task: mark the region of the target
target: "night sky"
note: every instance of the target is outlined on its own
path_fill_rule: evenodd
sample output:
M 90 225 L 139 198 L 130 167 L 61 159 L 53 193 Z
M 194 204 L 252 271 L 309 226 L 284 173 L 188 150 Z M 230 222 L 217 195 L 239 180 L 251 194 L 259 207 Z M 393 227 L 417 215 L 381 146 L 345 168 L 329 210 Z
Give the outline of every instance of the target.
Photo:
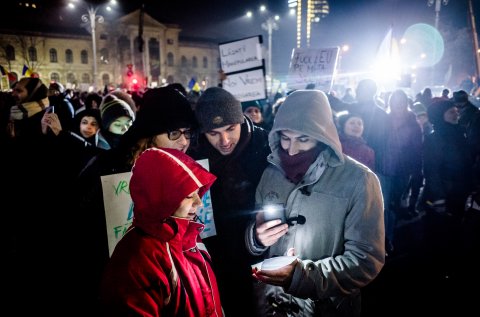
M 174 23 L 182 28 L 181 36 L 185 39 L 194 38 L 208 39 L 214 42 L 220 43 L 257 35 L 262 35 L 266 44 L 268 35 L 260 26 L 267 16 L 256 11 L 261 4 L 266 4 L 272 14 L 278 14 L 283 17 L 278 24 L 280 28 L 273 32 L 273 71 L 284 75 L 287 71 L 292 49 L 296 46 L 295 19 L 288 15 L 287 0 L 265 1 L 239 0 L 209 0 L 205 1 L 167 0 L 144 0 L 147 13 L 162 23 Z M 408 26 L 417 23 L 425 23 L 433 26 L 435 22 L 435 13 L 434 6 L 429 7 L 426 0 L 330 0 L 330 14 L 317 23 L 312 25 L 311 47 L 318 48 L 348 45 L 352 48 L 342 59 L 342 67 L 354 71 L 361 70 L 369 65 L 389 27 L 393 27 L 394 37 L 401 38 Z M 447 33 L 451 41 L 461 38 L 471 43 L 471 37 L 468 37 L 467 0 L 449 0 L 449 4 L 440 6 L 439 30 Z M 34 15 L 44 23 L 49 23 L 51 27 L 67 30 L 78 27 L 81 18 L 75 19 L 75 14 L 66 10 L 67 0 L 56 0 L 44 1 L 38 0 L 39 6 L 43 9 L 43 13 Z M 30 23 L 32 18 L 19 18 L 17 12 L 7 5 L 18 1 L 4 0 L 7 10 L 13 14 L 4 14 L 2 25 L 6 23 L 13 28 Z M 452 43 L 453 50 L 458 50 L 466 54 L 465 61 L 457 69 L 465 68 L 464 64 L 472 64 L 473 45 Z M 142 1 L 119 0 L 118 14 L 127 13 L 139 8 Z M 474 0 L 476 15 L 477 33 L 480 26 L 480 1 Z M 254 10 L 254 17 L 248 21 L 244 15 L 247 10 Z M 90 1 L 98 5 L 107 1 Z M 444 64 L 452 63 L 447 60 Z
M 428 6 L 428 0 L 331 0 L 330 5 L 330 14 L 317 23 L 312 24 L 312 32 L 311 47 L 318 48 L 349 45 L 351 49 L 342 59 L 342 67 L 353 72 L 363 70 L 369 67 L 382 40 L 391 26 L 395 38 L 400 39 L 408 27 L 416 23 L 435 24 L 435 6 Z M 209 6 L 191 5 L 192 1 L 154 1 L 146 2 L 147 12 L 161 21 L 178 23 L 183 29 L 181 35 L 188 37 L 197 37 L 208 38 L 218 42 L 230 41 L 261 34 L 267 43 L 267 32 L 260 26 L 268 15 L 262 15 L 257 10 L 260 4 L 266 4 L 272 14 L 279 14 L 282 18 L 278 24 L 280 28 L 273 32 L 273 63 L 274 73 L 287 74 L 291 53 L 296 44 L 296 34 L 295 19 L 288 15 L 287 0 L 267 1 L 252 1 L 248 0 L 238 1 L 205 1 Z M 449 64 L 454 64 L 454 68 L 459 74 L 469 72 L 473 61 L 473 48 L 468 32 L 467 0 L 450 0 L 447 5 L 441 4 L 439 19 L 439 30 L 446 33 L 445 40 L 449 45 L 449 51 L 439 67 L 441 71 L 445 71 Z M 480 1 L 473 0 L 476 15 L 477 33 L 480 26 Z M 254 10 L 254 18 L 249 20 L 244 16 L 247 10 Z M 463 43 L 451 42 L 462 38 Z M 452 62 L 449 58 L 457 59 Z M 160 3 L 155 7 L 153 3 Z

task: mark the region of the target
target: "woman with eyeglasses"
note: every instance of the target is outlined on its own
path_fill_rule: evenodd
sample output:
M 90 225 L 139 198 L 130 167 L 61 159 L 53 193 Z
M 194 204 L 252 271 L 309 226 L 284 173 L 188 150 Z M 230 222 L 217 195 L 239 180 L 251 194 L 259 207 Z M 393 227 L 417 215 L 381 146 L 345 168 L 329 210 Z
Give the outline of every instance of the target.
M 79 279 L 84 288 L 90 290 L 79 295 L 83 303 L 88 303 L 92 306 L 88 311 L 94 311 L 98 304 L 96 297 L 101 274 L 109 258 L 110 251 L 108 245 L 106 226 L 104 200 L 101 180 L 101 176 L 106 175 L 130 172 L 140 154 L 150 148 L 160 148 L 175 149 L 185 153 L 189 147 L 197 129 L 197 122 L 188 100 L 175 89 L 167 87 L 148 89 L 143 96 L 142 106 L 136 114 L 135 120 L 126 133 L 122 136 L 118 147 L 102 153 L 93 158 L 80 174 L 77 182 L 75 204 L 80 214 L 87 214 L 87 224 L 82 223 L 82 232 L 89 232 L 83 235 L 79 244 L 85 254 L 78 252 L 78 262 L 84 273 Z

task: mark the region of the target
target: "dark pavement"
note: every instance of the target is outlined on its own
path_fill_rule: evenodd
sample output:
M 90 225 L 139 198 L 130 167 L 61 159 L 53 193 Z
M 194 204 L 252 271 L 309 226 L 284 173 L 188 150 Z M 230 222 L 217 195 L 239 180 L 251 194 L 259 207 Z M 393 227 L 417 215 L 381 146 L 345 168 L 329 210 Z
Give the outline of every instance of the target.
M 430 253 L 430 248 L 425 237 L 425 222 L 426 216 L 422 215 L 410 221 L 401 221 L 396 230 L 394 251 L 386 260 L 386 264 L 377 278 L 362 291 L 362 316 L 368 317 L 373 316 L 479 316 L 480 309 L 477 303 L 480 299 L 480 293 L 477 288 L 480 273 L 477 268 L 477 262 L 473 261 L 479 250 L 471 250 L 470 260 L 466 261 L 459 248 L 459 254 L 434 261 Z

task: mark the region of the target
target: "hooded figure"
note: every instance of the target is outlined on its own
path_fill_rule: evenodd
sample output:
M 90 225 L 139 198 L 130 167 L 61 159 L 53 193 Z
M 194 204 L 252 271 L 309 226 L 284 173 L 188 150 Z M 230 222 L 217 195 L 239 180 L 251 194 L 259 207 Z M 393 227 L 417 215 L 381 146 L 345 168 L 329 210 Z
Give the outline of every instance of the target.
M 463 214 L 466 198 L 472 189 L 472 175 L 473 161 L 465 134 L 465 130 L 459 123 L 459 112 L 453 101 L 443 100 L 432 103 L 428 109 L 428 115 L 433 125 L 434 132 L 425 138 L 423 155 L 424 159 L 425 191 L 426 199 L 430 201 L 436 209 L 446 209 L 460 218 Z
M 134 165 L 130 182 L 130 191 L 134 206 L 134 220 L 132 226 L 116 247 L 104 274 L 101 289 L 101 298 L 105 316 L 130 316 L 134 315 L 151 316 L 222 316 L 222 310 L 215 276 L 210 265 L 210 258 L 198 234 L 204 230 L 204 225 L 196 221 L 196 217 L 190 217 L 202 204 L 200 199 L 210 187 L 216 178 L 183 152 L 172 149 L 159 149 L 151 148 L 142 153 Z M 184 204 L 189 202 L 188 217 L 179 216 L 179 212 Z
M 121 137 L 130 127 L 135 119 L 135 114 L 127 103 L 113 95 L 108 95 L 103 100 L 100 106 L 102 125 L 100 133 L 100 138 L 99 147 L 105 149 L 115 148 L 119 146 Z
M 343 154 L 329 103 L 325 94 L 318 90 L 297 90 L 288 96 L 279 109 L 269 136 L 269 142 L 272 152 L 268 159 L 270 164 L 264 172 L 257 188 L 256 201 L 258 208 L 271 204 L 284 205 L 287 223 L 281 224 L 263 221 L 263 212 L 259 212 L 255 221 L 248 227 L 245 237 L 249 251 L 255 255 L 263 255 L 266 259 L 286 255 L 297 255 L 297 260 L 279 270 L 257 271 L 253 275 L 265 283 L 257 283 L 257 316 L 287 315 L 304 316 L 322 316 L 328 312 L 328 316 L 360 316 L 360 289 L 368 284 L 378 275 L 385 262 L 383 201 L 378 178 L 371 170 Z M 269 277 L 274 280 L 276 286 L 268 284 Z

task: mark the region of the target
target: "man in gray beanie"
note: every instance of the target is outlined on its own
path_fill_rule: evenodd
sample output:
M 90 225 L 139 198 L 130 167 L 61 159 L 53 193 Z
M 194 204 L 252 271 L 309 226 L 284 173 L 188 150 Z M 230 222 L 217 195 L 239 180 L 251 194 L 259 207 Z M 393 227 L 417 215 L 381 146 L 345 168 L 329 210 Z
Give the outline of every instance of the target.
M 223 307 L 227 316 L 253 316 L 252 306 L 253 292 L 251 281 L 251 264 L 257 263 L 258 259 L 251 256 L 247 251 L 244 240 L 244 233 L 248 222 L 255 214 L 255 191 L 261 175 L 267 164 L 267 157 L 270 152 L 268 144 L 268 133 L 264 130 L 255 126 L 249 118 L 244 116 L 240 101 L 225 89 L 218 87 L 211 87 L 204 91 L 198 100 L 195 110 L 195 115 L 200 126 L 200 135 L 197 145 L 186 153 L 197 159 L 208 158 L 210 170 L 217 177 L 217 181 L 211 188 L 212 205 L 216 230 L 216 235 L 203 240 L 211 255 L 219 286 Z

